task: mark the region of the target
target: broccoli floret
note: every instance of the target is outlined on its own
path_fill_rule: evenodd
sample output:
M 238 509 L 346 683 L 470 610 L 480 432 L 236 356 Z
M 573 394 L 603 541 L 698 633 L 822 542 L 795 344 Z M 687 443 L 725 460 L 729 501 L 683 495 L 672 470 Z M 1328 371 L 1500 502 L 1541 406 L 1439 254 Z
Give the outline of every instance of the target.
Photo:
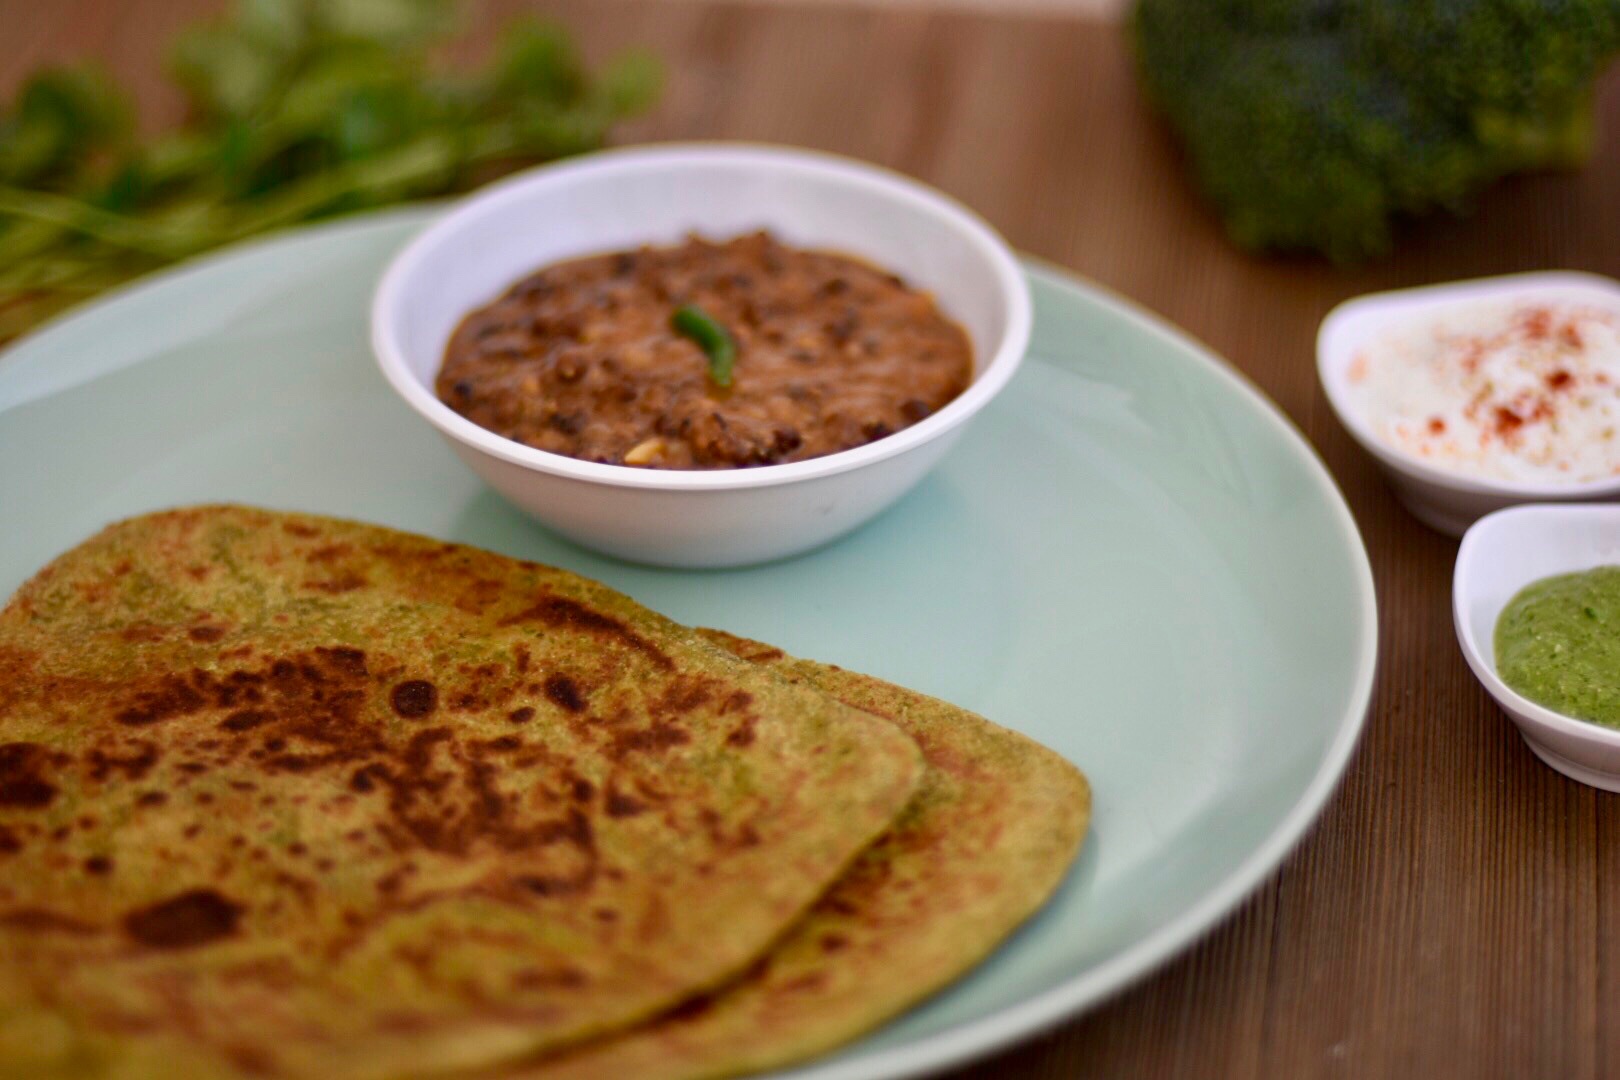
M 1577 165 L 1588 154 L 1593 138 L 1592 86 L 1607 60 L 1620 48 L 1620 0 L 1139 0 L 1134 17 L 1135 40 L 1145 88 L 1183 141 L 1196 174 L 1238 243 L 1251 248 L 1316 249 L 1343 263 L 1387 252 L 1396 220 L 1441 209 L 1460 212 L 1483 186 L 1510 172 Z

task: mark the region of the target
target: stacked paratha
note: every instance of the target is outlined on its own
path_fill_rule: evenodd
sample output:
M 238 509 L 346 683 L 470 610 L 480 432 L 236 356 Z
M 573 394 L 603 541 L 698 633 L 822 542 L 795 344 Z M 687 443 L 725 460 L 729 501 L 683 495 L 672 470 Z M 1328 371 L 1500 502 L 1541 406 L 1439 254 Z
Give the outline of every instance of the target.
M 797 1059 L 852 1037 L 967 969 L 1044 900 L 1074 857 L 1089 809 L 1084 778 L 1058 756 L 964 711 L 854 674 L 786 658 L 765 646 L 679 627 L 610 590 L 566 572 L 374 527 L 228 506 L 151 515 L 114 526 L 48 566 L 0 612 L 0 1077 L 557 1075 L 712 1077 Z

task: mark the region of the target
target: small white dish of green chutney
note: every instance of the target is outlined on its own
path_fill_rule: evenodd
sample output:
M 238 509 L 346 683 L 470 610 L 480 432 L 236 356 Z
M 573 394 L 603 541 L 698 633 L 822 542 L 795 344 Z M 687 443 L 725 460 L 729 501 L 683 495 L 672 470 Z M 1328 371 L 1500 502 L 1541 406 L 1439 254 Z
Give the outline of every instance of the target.
M 1483 517 L 1468 530 L 1459 549 L 1453 580 L 1453 609 L 1459 641 L 1470 668 L 1513 721 L 1531 749 L 1547 764 L 1573 779 L 1605 790 L 1620 791 L 1620 505 L 1521 505 Z

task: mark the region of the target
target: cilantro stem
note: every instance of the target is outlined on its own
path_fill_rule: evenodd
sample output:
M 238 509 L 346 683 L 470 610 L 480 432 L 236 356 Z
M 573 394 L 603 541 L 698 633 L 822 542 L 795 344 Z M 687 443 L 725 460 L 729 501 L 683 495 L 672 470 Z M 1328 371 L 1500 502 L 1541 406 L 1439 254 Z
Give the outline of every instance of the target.
M 172 259 L 188 253 L 193 247 L 168 230 L 103 210 L 70 196 L 0 185 L 0 215 L 51 225 L 98 240 L 111 246 L 150 255 L 162 259 Z

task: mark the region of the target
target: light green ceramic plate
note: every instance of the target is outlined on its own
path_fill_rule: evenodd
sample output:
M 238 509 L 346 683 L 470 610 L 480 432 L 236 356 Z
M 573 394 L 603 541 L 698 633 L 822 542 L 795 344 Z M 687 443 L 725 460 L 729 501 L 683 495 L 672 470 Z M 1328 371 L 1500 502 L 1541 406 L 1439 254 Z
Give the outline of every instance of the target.
M 1049 907 L 970 978 L 840 1054 L 794 1074 L 826 1080 L 915 1074 L 982 1053 L 1096 1002 L 1193 941 L 1275 867 L 1331 794 L 1360 730 L 1373 679 L 1376 635 L 1372 577 L 1351 517 L 1317 458 L 1266 401 L 1198 346 L 1115 299 L 1044 269 L 1031 269 L 1037 313 L 1032 355 L 1012 385 L 982 414 L 939 470 L 895 508 L 846 540 L 795 561 L 729 572 L 677 572 L 630 566 L 590 554 L 544 533 L 485 489 L 383 383 L 367 350 L 367 297 L 386 258 L 427 218 L 414 210 L 308 231 L 226 253 L 99 303 L 18 345 L 0 360 L 0 590 L 7 595 L 41 564 L 115 518 L 177 504 L 226 500 L 354 517 L 557 564 L 601 580 L 686 623 L 717 626 L 955 701 L 1058 748 L 1086 771 L 1096 792 L 1092 830 L 1074 872 Z

